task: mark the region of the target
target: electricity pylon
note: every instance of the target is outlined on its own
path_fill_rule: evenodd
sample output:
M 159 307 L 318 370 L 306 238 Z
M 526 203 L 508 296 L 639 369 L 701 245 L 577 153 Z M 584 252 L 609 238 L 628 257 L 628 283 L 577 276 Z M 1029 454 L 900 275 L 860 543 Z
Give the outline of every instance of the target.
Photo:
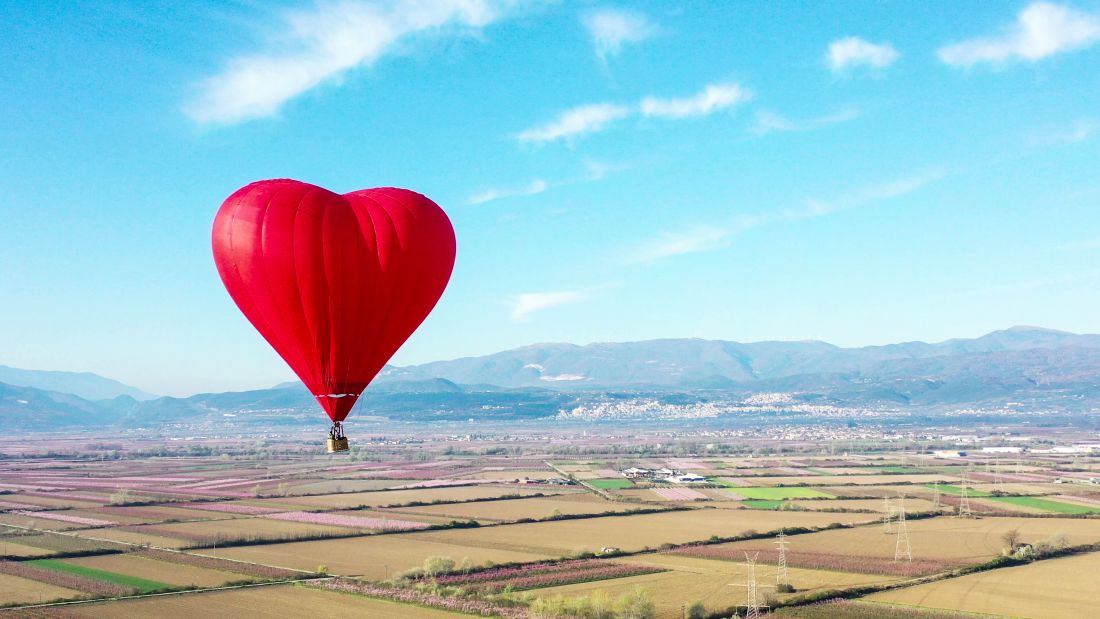
M 746 561 L 748 570 L 747 581 L 747 598 L 746 603 L 747 609 L 746 618 L 758 619 L 760 615 L 759 612 L 759 603 L 756 576 L 756 554 L 750 559 L 746 552 Z
M 933 506 L 937 510 L 941 508 L 941 495 L 938 480 L 934 483 Z
M 897 519 L 898 521 L 898 532 L 896 540 L 894 560 L 896 562 L 904 556 L 910 562 L 912 562 L 912 555 L 908 529 L 905 515 L 904 496 L 899 496 L 898 503 L 899 507 Z
M 892 533 L 891 521 L 892 523 L 892 517 L 890 500 L 888 496 L 884 496 L 884 506 L 883 521 L 884 533 Z
M 786 558 L 786 548 L 789 543 L 786 538 L 785 533 L 781 530 L 775 542 L 778 548 L 777 575 L 777 588 L 790 585 L 788 568 Z
M 746 551 L 745 555 L 746 559 L 747 575 L 746 583 L 742 585 L 734 583 L 730 586 L 741 586 L 746 587 L 746 619 L 760 619 L 761 615 L 760 612 L 761 608 L 767 608 L 766 604 L 761 606 L 756 578 L 756 560 L 759 553 L 755 553 L 751 557 Z
M 973 516 L 970 505 L 968 493 L 969 477 L 967 473 L 964 473 L 963 480 L 961 487 L 961 494 L 959 506 L 958 517 L 963 518 L 972 518 Z
M 995 471 L 994 478 L 994 490 L 1004 492 L 1004 487 L 1002 475 L 998 461 L 998 466 L 993 470 Z

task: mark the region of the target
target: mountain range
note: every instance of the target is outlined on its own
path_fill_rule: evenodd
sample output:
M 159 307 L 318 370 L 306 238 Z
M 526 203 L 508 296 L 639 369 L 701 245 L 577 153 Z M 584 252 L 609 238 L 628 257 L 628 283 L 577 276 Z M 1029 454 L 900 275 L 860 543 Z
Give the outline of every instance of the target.
M 745 343 L 698 339 L 667 339 L 637 342 L 588 344 L 537 344 L 488 355 L 402 367 L 387 366 L 357 405 L 356 414 L 417 420 L 542 418 L 587 403 L 637 397 L 673 402 L 729 401 L 764 393 L 788 393 L 795 402 L 825 403 L 852 408 L 892 407 L 920 411 L 1007 406 L 1075 412 L 1100 408 L 1100 335 L 1083 335 L 1034 327 L 1015 327 L 976 338 L 845 348 L 818 341 Z M 20 370 L 0 366 L 0 428 L 12 427 L 187 423 L 207 421 L 317 422 L 317 404 L 298 382 L 253 391 L 201 394 L 185 398 L 156 398 L 119 382 L 89 374 Z

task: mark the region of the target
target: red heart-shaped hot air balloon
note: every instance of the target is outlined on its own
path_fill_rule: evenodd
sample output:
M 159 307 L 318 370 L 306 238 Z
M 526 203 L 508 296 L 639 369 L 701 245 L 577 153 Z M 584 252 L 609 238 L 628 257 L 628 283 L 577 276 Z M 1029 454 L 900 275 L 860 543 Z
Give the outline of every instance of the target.
M 213 225 L 213 251 L 217 269 L 228 291 L 245 316 L 299 376 L 338 428 L 365 388 L 432 310 L 445 288 L 453 268 L 456 247 L 453 229 L 443 210 L 431 200 L 413 191 L 395 188 L 366 189 L 342 195 L 296 180 L 279 179 L 254 182 L 233 193 L 221 206 Z

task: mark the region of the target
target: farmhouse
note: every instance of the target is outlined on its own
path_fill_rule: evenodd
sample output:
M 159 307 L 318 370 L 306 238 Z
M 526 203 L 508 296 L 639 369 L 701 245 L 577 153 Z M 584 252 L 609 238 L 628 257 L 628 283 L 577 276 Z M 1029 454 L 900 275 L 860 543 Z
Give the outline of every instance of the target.
M 683 473 L 683 472 L 667 468 L 647 469 L 632 467 L 620 471 L 621 474 L 629 479 L 667 480 Z

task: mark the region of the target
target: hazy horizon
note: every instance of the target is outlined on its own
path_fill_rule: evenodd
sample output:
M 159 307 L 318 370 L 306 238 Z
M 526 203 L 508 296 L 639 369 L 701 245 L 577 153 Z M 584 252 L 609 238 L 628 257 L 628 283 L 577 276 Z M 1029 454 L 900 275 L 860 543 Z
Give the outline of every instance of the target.
M 728 340 L 721 338 L 681 338 L 665 337 L 642 340 L 622 340 L 618 341 L 602 340 L 587 342 L 532 342 L 528 344 L 476 355 L 469 355 L 427 360 L 422 362 L 405 364 L 390 363 L 386 366 L 401 368 L 418 366 L 426 363 L 454 361 L 536 346 L 570 345 L 580 347 L 617 343 L 640 343 L 652 341 L 683 339 L 695 339 L 707 341 L 729 341 L 745 344 L 755 344 L 772 342 L 793 343 L 802 343 L 817 342 L 850 349 L 920 342 L 931 344 L 941 344 L 949 341 L 975 339 L 995 333 L 1009 331 L 1029 331 L 1033 330 L 1080 335 L 1095 335 L 1088 333 L 1080 333 L 1034 325 L 1015 325 L 971 336 L 962 335 L 933 341 L 917 340 L 901 340 L 845 346 L 823 340 L 787 340 L 779 339 L 746 341 Z M 137 388 L 157 396 L 186 397 L 207 393 L 213 393 L 220 391 L 215 389 L 199 389 L 191 392 L 157 393 L 135 384 L 117 376 L 106 375 L 94 370 L 62 368 L 17 368 L 5 362 L 0 365 L 16 369 L 82 373 L 89 373 L 120 382 L 127 386 Z M 283 377 L 274 376 L 268 380 L 251 385 L 221 391 L 246 391 L 270 388 L 288 382 L 300 382 L 287 367 Z

